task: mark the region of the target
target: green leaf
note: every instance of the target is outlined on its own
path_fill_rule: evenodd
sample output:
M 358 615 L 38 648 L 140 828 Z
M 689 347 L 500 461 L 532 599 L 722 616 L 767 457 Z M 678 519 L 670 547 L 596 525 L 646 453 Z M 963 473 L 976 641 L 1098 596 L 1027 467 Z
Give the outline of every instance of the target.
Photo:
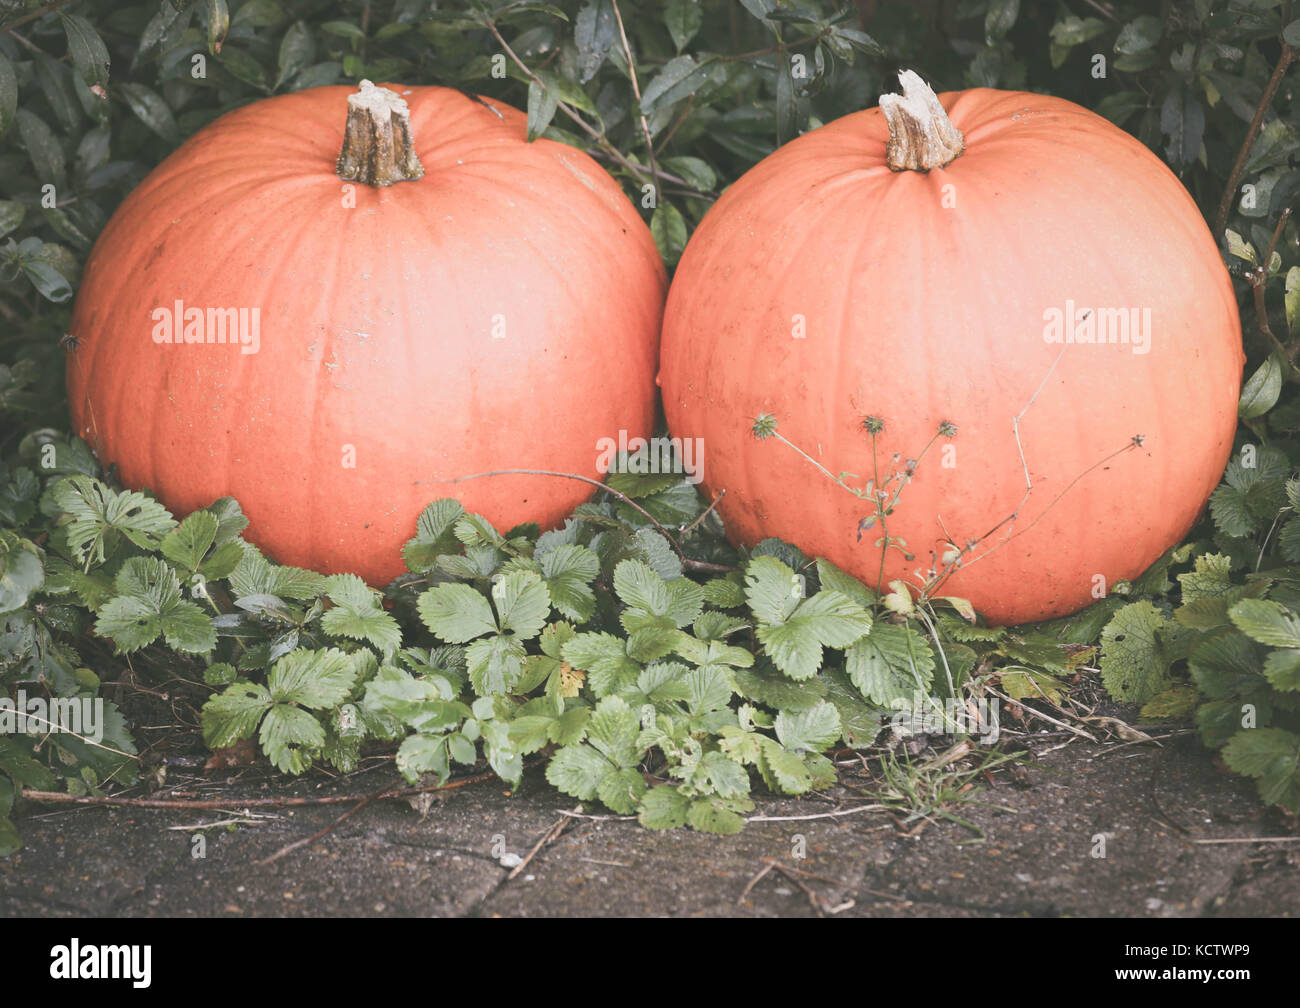
M 440 782 L 445 782 L 450 775 L 449 755 L 447 745 L 447 737 L 443 735 L 414 734 L 404 739 L 396 756 L 396 767 L 410 783 L 415 783 L 423 773 L 433 773 L 438 775 Z
M 1281 805 L 1294 813 L 1300 810 L 1300 735 L 1277 728 L 1257 728 L 1238 732 L 1222 750 L 1223 761 L 1237 773 L 1256 778 L 1260 795 L 1264 801 Z
M 706 57 L 699 65 L 691 55 L 682 55 L 669 60 L 646 84 L 642 94 L 641 111 L 648 116 L 661 107 L 666 108 L 689 96 L 711 81 L 719 67 L 712 57 Z
M 481 696 L 500 695 L 513 691 L 522 674 L 526 653 L 523 646 L 518 640 L 495 634 L 474 641 L 467 650 L 467 660 L 470 679 L 475 689 Z
M 882 623 L 871 626 L 870 632 L 846 651 L 846 671 L 851 681 L 866 698 L 883 707 L 889 707 L 902 700 L 910 700 L 915 691 L 927 692 L 930 686 L 935 668 L 935 657 L 923 637 L 913 627 Z
M 41 586 L 46 578 L 40 553 L 33 544 L 26 540 L 16 540 L 12 548 L 0 553 L 0 614 L 11 612 L 24 607 L 32 596 Z M 0 533 L 0 546 L 4 546 L 5 533 Z
M 730 807 L 730 803 L 723 799 L 702 798 L 694 801 L 690 806 L 688 814 L 688 822 L 696 830 L 717 835 L 735 835 L 742 831 L 745 825 L 745 819 Z
M 277 64 L 278 70 L 275 86 L 277 89 L 311 64 L 315 57 L 315 42 L 310 28 L 303 21 L 297 21 L 287 29 L 279 47 Z M 431 508 L 443 502 L 439 501 L 429 506 Z
M 540 634 L 550 610 L 550 599 L 547 587 L 538 574 L 528 571 L 516 571 L 497 580 L 492 587 L 492 595 L 498 611 L 500 628 L 521 640 L 527 640 Z
M 194 572 L 198 570 L 204 557 L 215 541 L 218 529 L 218 518 L 208 511 L 196 511 L 185 518 L 179 525 L 164 536 L 160 545 L 161 552 L 171 562 L 187 571 Z
M 87 85 L 106 86 L 108 82 L 110 59 L 107 47 L 91 23 L 83 16 L 60 11 L 59 15 L 68 41 L 68 55 Z
M 582 743 L 564 747 L 558 751 L 547 766 L 546 779 L 559 790 L 581 800 L 595 799 L 601 778 L 613 768 L 599 752 L 587 745 Z
M 579 64 L 579 82 L 585 84 L 593 78 L 603 63 L 609 50 L 619 41 L 617 22 L 611 0 L 588 0 L 579 11 L 575 23 L 574 40 L 578 50 Z
M 675 265 L 683 252 L 687 241 L 687 229 L 685 221 L 680 212 L 670 203 L 665 201 L 660 203 L 655 210 L 651 220 L 651 231 L 660 254 L 669 266 Z
M 854 748 L 864 748 L 870 745 L 880 732 L 881 713 L 863 702 L 861 695 L 853 686 L 847 675 L 838 669 L 830 669 L 824 676 L 827 686 L 826 699 L 835 706 L 840 718 L 842 738 L 845 745 Z
M 703 23 L 703 10 L 698 0 L 668 0 L 664 15 L 665 23 L 677 52 L 680 53 L 697 33 Z
M 1124 26 L 1117 37 L 1114 47 L 1116 53 L 1122 55 L 1132 55 L 1146 51 L 1156 45 L 1163 33 L 1163 21 L 1156 17 L 1143 15 L 1136 18 Z
M 131 491 L 116 493 L 100 481 L 84 476 L 73 476 L 62 480 L 53 487 L 52 496 L 55 504 L 73 519 L 67 527 L 68 544 L 79 561 L 85 559 L 88 552 L 99 562 L 104 561 L 106 540 L 111 549 L 111 536 L 120 533 L 145 550 L 159 547 L 161 537 L 175 527 L 176 522 L 160 504 L 140 493 Z
M 1300 649 L 1287 648 L 1271 652 L 1265 660 L 1263 672 L 1265 677 L 1274 688 L 1283 691 L 1293 691 L 1300 690 Z
M 1193 686 L 1180 684 L 1175 685 L 1156 695 L 1141 708 L 1140 715 L 1143 722 L 1173 722 L 1186 721 L 1192 717 L 1201 699 L 1199 691 Z
M 441 584 L 429 589 L 420 595 L 417 601 L 417 610 L 425 625 L 447 643 L 462 644 L 482 635 L 496 632 L 498 627 L 489 603 L 479 592 L 467 585 L 457 584 Z
M 167 141 L 175 143 L 179 138 L 179 131 L 171 109 L 162 97 L 146 86 L 136 83 L 120 83 L 116 90 L 126 101 L 131 110 L 144 125 Z
M 1231 559 L 1224 554 L 1208 554 L 1196 557 L 1193 571 L 1179 574 L 1178 579 L 1182 586 L 1182 595 L 1185 603 L 1200 599 L 1221 597 L 1229 593 L 1233 588 L 1230 571 Z
M 65 182 L 65 155 L 57 138 L 49 126 L 39 117 L 26 108 L 19 108 L 15 116 L 19 138 L 31 161 L 40 184 L 54 183 L 60 186 Z
M 1258 642 L 1277 647 L 1300 648 L 1300 618 L 1279 603 L 1258 599 L 1244 599 L 1231 607 L 1228 614 L 1235 625 L 1245 634 Z
M 838 592 L 866 609 L 872 608 L 880 600 L 877 593 L 830 562 L 824 559 L 817 559 L 816 565 L 821 586 Z
M 841 724 L 837 710 L 831 703 L 824 701 L 815 706 L 799 712 L 780 711 L 775 719 L 775 731 L 780 742 L 788 749 L 798 752 L 822 752 L 838 740 L 841 734 Z
M 558 107 L 558 96 L 556 90 L 547 86 L 539 80 L 532 80 L 529 84 L 527 98 L 527 141 L 532 142 L 543 134 L 553 119 Z
M 1300 266 L 1294 266 L 1288 270 L 1285 281 L 1285 308 L 1288 330 L 1293 337 L 1300 334 Z M 0 135 L 3 135 L 3 129 L 0 129 Z
M 161 634 L 172 649 L 190 653 L 206 653 L 216 647 L 216 632 L 208 618 L 198 606 L 182 598 L 179 581 L 174 571 L 160 560 L 148 557 L 135 557 L 126 561 L 114 580 L 114 588 L 118 594 L 101 608 L 95 626 L 97 635 L 112 638 L 122 653 L 134 652 L 153 642 Z
M 207 32 L 208 50 L 211 55 L 220 54 L 230 25 L 230 17 L 227 0 L 206 0 L 207 20 Z
M 328 635 L 366 641 L 376 646 L 384 656 L 391 655 L 402 643 L 401 631 L 394 617 L 382 609 L 379 594 L 368 586 L 359 576 L 352 574 L 340 574 L 329 577 L 326 583 L 326 594 L 334 606 L 322 615 L 322 627 Z
M 1239 416 L 1245 419 L 1256 418 L 1268 412 L 1276 403 L 1281 393 L 1283 378 L 1282 366 L 1275 355 L 1270 355 L 1245 383 L 1242 389 L 1238 408 Z
M 563 656 L 572 668 L 588 673 L 591 686 L 598 697 L 612 693 L 635 682 L 642 667 L 628 656 L 625 642 L 611 634 L 603 632 L 577 634 L 574 638 L 563 646 Z
M 599 573 L 599 559 L 589 548 L 575 544 L 562 544 L 551 550 L 537 556 L 544 581 L 550 597 L 550 604 L 564 616 L 578 623 L 587 622 L 596 611 L 596 598 L 590 586 Z
M 1227 241 L 1228 250 L 1230 254 L 1253 264 L 1257 264 L 1257 256 L 1253 246 L 1246 242 L 1239 233 L 1231 229 L 1226 229 L 1225 233 Z
M 4 53 L 0 51 L 0 139 L 4 136 L 14 122 L 17 110 L 18 88 L 15 72 L 12 64 Z
M 268 678 L 268 687 L 273 700 L 282 703 L 290 703 L 313 709 L 329 708 L 341 703 L 350 693 L 358 673 L 357 665 L 347 653 L 333 648 L 316 651 L 304 648 L 298 648 L 278 660 L 275 664 Z
M 692 804 L 691 799 L 674 785 L 659 785 L 649 790 L 642 797 L 638 820 L 642 826 L 649 829 L 662 830 L 678 828 L 686 825 Z
M 1159 635 L 1167 620 L 1153 604 L 1145 600 L 1127 605 L 1116 613 L 1103 631 L 1101 640 L 1102 648 L 1100 667 L 1104 685 L 1113 698 L 1127 702 L 1144 703 L 1168 686 L 1169 662 L 1164 653 Z
M 812 787 L 812 779 L 808 769 L 798 755 L 786 749 L 775 740 L 762 736 L 758 768 L 768 786 L 783 793 L 792 794 L 802 794 Z
M 275 704 L 267 713 L 261 724 L 259 739 L 264 752 L 282 773 L 299 774 L 307 770 L 326 741 L 324 730 L 316 718 L 307 711 L 287 704 Z
M 223 48 L 217 60 L 222 67 L 237 79 L 262 91 L 269 90 L 262 66 L 252 55 L 241 49 L 228 46 Z
M 0 237 L 3 237 L 17 228 L 22 222 L 25 216 L 25 208 L 23 204 L 15 201 L 1 200 L 0 205 Z
M 246 681 L 236 681 L 223 692 L 210 698 L 202 707 L 202 722 L 204 741 L 211 749 L 226 747 L 253 735 L 263 715 L 273 704 L 272 697 L 262 685 Z
M 325 592 L 326 577 L 316 572 L 288 566 L 273 565 L 248 543 L 243 544 L 244 555 L 230 578 L 230 585 L 238 599 L 256 595 L 265 595 L 301 600 L 316 598 Z M 224 534 L 219 528 L 218 542 Z

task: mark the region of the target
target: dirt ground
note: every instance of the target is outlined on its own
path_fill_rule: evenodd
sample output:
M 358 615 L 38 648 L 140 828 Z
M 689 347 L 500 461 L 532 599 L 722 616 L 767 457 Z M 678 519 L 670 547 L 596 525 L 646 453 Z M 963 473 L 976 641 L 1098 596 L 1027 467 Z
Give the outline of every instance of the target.
M 532 770 L 514 795 L 495 779 L 441 794 L 422 813 L 408 801 L 387 799 L 368 805 L 322 837 L 264 866 L 257 863 L 335 822 L 350 804 L 247 808 L 241 798 L 371 792 L 389 780 L 391 760 L 344 780 L 286 781 L 249 769 L 205 777 L 172 776 L 167 784 L 229 801 L 220 812 L 87 807 L 41 811 L 32 805 L 18 823 L 27 845 L 0 865 L 0 915 L 25 917 L 134 916 L 557 916 L 575 915 L 932 917 L 937 916 L 1300 917 L 1300 842 L 1207 842 L 1296 835 L 1295 824 L 1258 804 L 1251 783 L 1223 772 L 1193 736 L 1182 733 L 1157 744 L 1038 743 L 1033 763 L 1013 773 L 999 771 L 976 797 L 951 809 L 975 829 L 942 819 L 902 823 L 900 816 L 851 809 L 863 804 L 853 767 L 844 767 L 843 786 L 816 798 L 760 800 L 750 825 L 737 837 L 717 837 L 683 829 L 659 834 L 618 818 L 563 815 L 579 807 Z

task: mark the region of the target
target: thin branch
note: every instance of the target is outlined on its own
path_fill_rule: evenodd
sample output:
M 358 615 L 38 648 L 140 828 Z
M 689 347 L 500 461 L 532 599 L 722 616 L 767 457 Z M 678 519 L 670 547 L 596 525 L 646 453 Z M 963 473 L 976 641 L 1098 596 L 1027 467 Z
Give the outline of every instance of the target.
M 1216 242 L 1223 240 L 1229 213 L 1251 149 L 1263 123 L 1264 118 L 1277 92 L 1283 77 L 1293 61 L 1300 55 L 1300 51 L 1283 41 L 1281 55 L 1262 96 L 1230 174 L 1216 214 L 1214 235 Z
M 645 177 L 646 171 L 643 167 L 634 163 L 620 152 L 602 132 L 594 128 L 563 101 L 558 101 L 557 108 L 591 137 L 605 154 L 629 171 L 638 176 Z M 488 20 L 487 25 L 488 29 L 512 61 L 528 76 L 529 80 L 546 90 L 546 85 L 520 58 L 505 40 L 494 22 Z M 683 180 L 676 180 L 685 184 Z
M 646 145 L 651 181 L 656 197 L 657 204 L 660 188 L 653 141 L 646 117 L 642 109 L 642 99 L 637 75 L 618 0 L 612 0 L 612 6 L 619 31 L 622 47 L 627 63 L 630 80 L 637 108 L 639 121 Z
M 250 807 L 288 807 L 355 803 L 369 798 L 366 794 L 302 797 L 289 796 L 254 798 L 196 799 L 178 798 L 139 798 L 100 796 L 82 796 L 24 788 L 20 793 L 21 797 L 45 804 L 68 804 L 96 806 L 166 809 L 221 810 Z M 497 776 L 491 772 L 442 784 L 388 791 L 385 796 L 392 798 L 404 798 L 433 792 L 448 791 L 493 779 Z M 188 795 L 194 792 L 174 792 L 175 795 Z
M 524 871 L 542 848 L 551 844 L 572 824 L 572 819 L 566 815 L 562 816 L 546 830 L 522 860 L 511 871 L 507 876 L 506 881 L 511 881 Z
M 293 851 L 312 844 L 331 832 L 348 819 L 375 801 L 392 793 L 394 789 L 390 787 L 380 789 L 366 797 L 333 821 L 310 836 L 293 842 L 284 846 L 268 857 L 256 862 L 256 867 L 267 867 Z

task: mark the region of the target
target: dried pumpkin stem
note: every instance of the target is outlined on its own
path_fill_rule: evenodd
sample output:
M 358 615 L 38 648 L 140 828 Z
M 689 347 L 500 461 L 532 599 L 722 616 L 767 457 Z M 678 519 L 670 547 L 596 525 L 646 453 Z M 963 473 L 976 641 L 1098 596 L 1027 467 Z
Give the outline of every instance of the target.
M 415 180 L 424 176 L 424 169 L 415 153 L 407 103 L 401 96 L 385 88 L 377 87 L 369 80 L 361 80 L 358 92 L 348 97 L 348 111 L 343 145 L 335 170 L 341 179 L 360 182 L 375 187 L 389 186 L 401 181 Z
M 887 165 L 893 171 L 911 170 L 925 172 L 946 166 L 964 152 L 964 136 L 951 122 L 932 89 L 914 71 L 906 70 L 899 73 L 902 95 L 888 94 L 880 97 L 879 104 L 888 124 Z

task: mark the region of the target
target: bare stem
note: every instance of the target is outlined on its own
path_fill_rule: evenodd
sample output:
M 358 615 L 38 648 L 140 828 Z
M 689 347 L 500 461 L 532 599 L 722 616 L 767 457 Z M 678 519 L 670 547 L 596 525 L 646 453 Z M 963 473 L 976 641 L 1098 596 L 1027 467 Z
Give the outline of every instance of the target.
M 1223 239 L 1229 212 L 1249 154 L 1286 71 L 1300 53 L 1300 51 L 1283 41 L 1281 54 L 1271 77 L 1266 86 L 1230 174 L 1216 214 L 1214 235 L 1216 242 Z

